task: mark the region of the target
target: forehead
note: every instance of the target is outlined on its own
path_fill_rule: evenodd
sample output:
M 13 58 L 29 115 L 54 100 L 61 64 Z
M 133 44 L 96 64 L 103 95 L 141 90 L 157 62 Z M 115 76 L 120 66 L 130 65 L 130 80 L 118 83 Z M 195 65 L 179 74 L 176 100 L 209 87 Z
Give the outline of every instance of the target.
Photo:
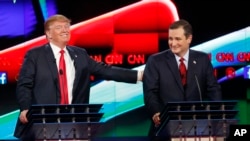
M 179 27 L 181 28 L 173 29 L 169 29 L 169 37 L 181 37 L 185 35 L 184 33 L 185 33 L 183 28 Z
M 51 26 L 62 25 L 69 25 L 69 22 L 65 21 L 53 21 L 55 22 L 51 22 L 50 26 L 51 24 Z

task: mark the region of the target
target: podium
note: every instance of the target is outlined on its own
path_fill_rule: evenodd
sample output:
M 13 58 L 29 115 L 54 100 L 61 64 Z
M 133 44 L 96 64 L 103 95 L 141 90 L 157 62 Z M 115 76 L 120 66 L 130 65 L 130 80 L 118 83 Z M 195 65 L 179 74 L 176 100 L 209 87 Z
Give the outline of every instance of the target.
M 102 104 L 72 104 L 70 105 L 33 105 L 30 109 L 27 115 L 29 122 L 24 128 L 22 132 L 22 137 L 26 138 L 28 137 L 35 140 L 90 140 L 95 134 L 98 128 L 102 124 L 100 120 L 103 115 L 101 112 Z
M 171 102 L 167 103 L 160 115 L 161 121 L 161 125 L 156 128 L 155 136 L 159 136 L 164 134 L 164 129 L 168 128 L 168 133 L 171 137 L 172 140 L 176 139 L 180 140 L 181 138 L 190 140 L 195 139 L 210 138 L 205 140 L 213 141 L 213 139 L 218 141 L 219 138 L 224 141 L 224 139 L 228 136 L 229 132 L 229 126 L 232 124 L 237 124 L 238 120 L 235 117 L 238 112 L 235 107 L 238 101 L 182 101 L 184 102 Z

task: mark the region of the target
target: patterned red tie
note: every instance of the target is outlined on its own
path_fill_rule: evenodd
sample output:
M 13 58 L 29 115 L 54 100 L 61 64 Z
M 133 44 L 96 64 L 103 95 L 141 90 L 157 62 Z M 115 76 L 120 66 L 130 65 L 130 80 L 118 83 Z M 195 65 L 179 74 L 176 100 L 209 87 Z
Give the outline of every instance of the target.
M 183 86 L 187 85 L 186 84 L 187 79 L 186 81 L 187 74 L 186 71 L 186 67 L 184 63 L 184 60 L 186 59 L 182 58 L 178 61 L 180 61 L 179 70 L 180 71 L 181 79 Z
M 70 103 L 68 101 L 68 89 L 67 84 L 66 69 L 64 57 L 64 50 L 61 50 L 60 52 L 61 54 L 59 62 L 59 77 L 60 87 L 61 99 L 60 104 L 66 104 Z

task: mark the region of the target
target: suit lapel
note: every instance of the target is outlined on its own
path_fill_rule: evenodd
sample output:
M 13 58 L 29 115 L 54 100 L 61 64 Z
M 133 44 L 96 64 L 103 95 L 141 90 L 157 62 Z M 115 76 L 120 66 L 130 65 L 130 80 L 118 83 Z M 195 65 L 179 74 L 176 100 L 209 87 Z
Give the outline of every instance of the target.
M 79 81 L 79 78 L 81 78 L 76 76 L 79 76 L 81 72 L 80 71 L 77 66 L 77 64 L 81 63 L 79 61 L 81 60 L 78 59 L 78 55 L 77 54 L 72 47 L 67 46 L 67 49 L 69 53 L 71 58 L 73 61 L 75 69 L 75 78 L 73 86 L 73 91 L 72 91 L 74 95 L 74 92 Z
M 56 63 L 56 59 L 55 58 L 52 50 L 49 44 L 46 44 L 45 47 L 45 54 L 49 67 L 50 71 L 51 69 L 51 74 L 54 81 L 55 79 L 55 83 L 57 87 L 57 90 L 59 90 L 59 85 L 58 80 L 59 82 L 58 77 L 58 71 Z
M 58 74 L 56 62 L 54 55 L 50 46 L 48 45 L 49 44 L 45 45 L 45 53 L 48 63 L 50 69 L 52 73 L 52 77 L 55 79 L 59 78 L 58 77 Z
M 174 54 L 169 50 L 167 54 L 166 53 L 167 60 L 166 58 L 167 62 L 167 63 L 169 67 L 169 68 L 174 76 L 175 80 L 177 84 L 184 93 L 184 89 L 181 82 L 181 78 L 179 74 L 179 70 L 178 67 Z
M 189 52 L 188 70 L 187 76 L 187 80 L 188 82 L 186 83 L 191 84 L 195 82 L 193 82 L 195 78 L 194 74 L 195 75 L 196 70 L 198 66 L 197 65 L 197 60 L 198 60 L 195 56 L 194 52 L 191 50 Z

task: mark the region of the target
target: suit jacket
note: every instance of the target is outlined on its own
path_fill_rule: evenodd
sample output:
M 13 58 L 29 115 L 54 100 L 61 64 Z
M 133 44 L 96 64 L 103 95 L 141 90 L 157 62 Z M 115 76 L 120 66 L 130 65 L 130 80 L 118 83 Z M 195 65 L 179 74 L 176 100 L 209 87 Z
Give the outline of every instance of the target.
M 164 106 L 167 102 L 184 101 L 198 101 L 207 99 L 210 100 L 221 100 L 221 90 L 216 78 L 214 75 L 214 70 L 210 60 L 207 54 L 197 51 L 191 50 L 190 48 L 189 55 L 187 75 L 187 84 L 185 90 L 182 85 L 178 67 L 174 54 L 170 50 L 166 50 L 162 52 L 153 55 L 148 58 L 144 72 L 143 81 L 144 101 L 146 106 L 150 112 L 150 116 L 162 110 Z M 199 93 L 198 87 L 200 87 L 201 93 Z M 197 77 L 198 83 L 196 80 Z
M 31 105 L 36 104 L 60 104 L 60 95 L 58 74 L 58 70 L 53 52 L 49 44 L 44 44 L 46 45 L 40 47 L 34 48 L 30 50 L 26 53 L 22 67 L 19 76 L 17 83 L 17 87 L 16 91 L 17 95 L 17 100 L 20 106 L 20 110 L 29 109 Z M 81 48 L 70 46 L 66 46 L 67 49 L 71 57 L 74 62 L 75 68 L 75 78 L 73 87 L 72 98 L 72 104 L 83 103 L 89 103 L 90 83 L 90 75 L 96 75 L 100 78 L 111 80 L 119 81 L 121 82 L 136 83 L 137 79 L 137 71 L 133 70 L 116 67 L 97 62 L 90 58 L 86 51 Z M 19 131 L 18 124 L 14 136 L 19 137 L 21 128 Z M 20 124 L 18 119 L 18 121 L 19 126 Z

